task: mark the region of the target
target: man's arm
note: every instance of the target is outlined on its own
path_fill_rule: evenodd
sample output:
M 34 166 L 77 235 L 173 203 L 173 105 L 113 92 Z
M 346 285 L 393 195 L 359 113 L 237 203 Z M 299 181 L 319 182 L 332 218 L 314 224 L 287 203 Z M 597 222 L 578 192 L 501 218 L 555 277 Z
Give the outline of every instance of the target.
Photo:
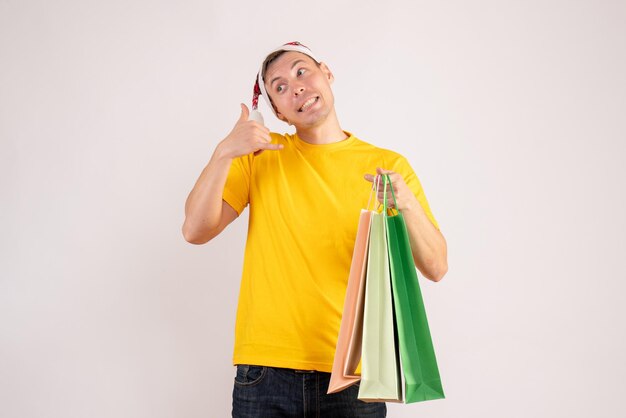
M 193 244 L 204 244 L 216 236 L 239 215 L 229 204 L 222 200 L 224 188 L 232 160 L 225 156 L 219 144 L 209 162 L 202 172 L 188 198 L 185 205 L 185 219 L 182 229 L 185 240 Z
M 423 276 L 435 282 L 441 280 L 448 270 L 447 259 L 447 243 L 440 231 L 433 225 L 419 202 L 400 174 L 378 168 L 377 174 L 388 174 L 394 190 L 398 210 L 402 212 L 408 231 L 414 261 L 416 266 Z M 388 190 L 387 204 L 393 207 L 393 198 L 390 190 Z M 383 201 L 383 188 L 381 184 L 378 197 L 379 201 Z M 369 174 L 365 176 L 366 180 L 374 182 L 375 177 Z
M 185 240 L 194 244 L 204 244 L 216 236 L 229 224 L 239 215 L 231 206 L 222 199 L 224 189 L 230 168 L 233 159 L 257 151 L 282 149 L 282 145 L 270 144 L 271 140 L 269 130 L 257 122 L 248 120 L 249 110 L 243 103 L 240 117 L 230 134 L 218 144 L 209 162 L 202 172 L 195 185 L 188 197 L 185 206 L 185 220 L 181 230 Z
M 435 282 L 440 281 L 448 271 L 447 258 L 447 244 L 443 235 L 435 227 L 427 216 L 419 202 L 415 198 L 415 202 L 409 207 L 401 210 L 406 223 L 415 265 L 425 277 Z

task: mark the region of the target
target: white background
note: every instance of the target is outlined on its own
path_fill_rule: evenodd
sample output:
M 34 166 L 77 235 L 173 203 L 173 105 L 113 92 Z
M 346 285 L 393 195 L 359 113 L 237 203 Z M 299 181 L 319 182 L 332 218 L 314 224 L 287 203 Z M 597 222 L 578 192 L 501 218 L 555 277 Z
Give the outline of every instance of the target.
M 364 140 L 405 154 L 419 176 L 449 246 L 449 272 L 441 283 L 421 281 L 447 399 L 409 405 L 390 405 L 388 417 L 614 417 L 623 415 L 626 367 L 625 287 L 626 25 L 626 4 L 622 1 L 298 1 L 56 1 L 0 0 L 0 415 L 4 418 L 175 418 L 230 417 L 233 368 L 231 364 L 235 314 L 247 220 L 243 215 L 216 239 L 203 247 L 185 243 L 181 233 L 185 199 L 213 150 L 238 118 L 240 101 L 249 104 L 256 71 L 267 51 L 287 41 L 299 40 L 310 47 L 334 71 L 336 106 L 342 127 Z M 261 104 L 269 127 L 280 132 L 290 131 Z

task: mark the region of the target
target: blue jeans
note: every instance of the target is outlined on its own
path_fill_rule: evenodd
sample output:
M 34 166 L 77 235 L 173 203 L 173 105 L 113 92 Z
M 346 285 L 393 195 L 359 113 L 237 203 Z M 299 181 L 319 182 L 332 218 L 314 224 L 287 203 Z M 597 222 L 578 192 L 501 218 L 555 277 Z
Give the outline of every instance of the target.
M 338 393 L 327 395 L 327 391 L 330 377 L 329 373 L 247 365 L 238 365 L 234 385 L 232 418 L 277 418 L 281 417 L 306 418 L 382 418 L 386 417 L 386 406 L 384 402 L 367 403 L 357 399 L 358 389 L 358 384 L 349 387 Z

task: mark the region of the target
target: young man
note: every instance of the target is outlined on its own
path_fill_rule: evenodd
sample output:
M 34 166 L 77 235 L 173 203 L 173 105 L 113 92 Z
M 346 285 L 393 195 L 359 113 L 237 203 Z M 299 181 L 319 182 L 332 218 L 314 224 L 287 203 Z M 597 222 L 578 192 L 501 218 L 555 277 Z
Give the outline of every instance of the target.
M 385 417 L 385 403 L 367 403 L 357 400 L 358 386 L 352 386 L 336 394 L 326 395 L 334 355 L 360 210 L 366 207 L 375 174 L 389 173 L 398 208 L 405 217 L 416 267 L 430 280 L 439 281 L 447 271 L 446 243 L 431 212 L 419 181 L 406 159 L 396 153 L 365 143 L 341 128 L 335 110 L 331 85 L 335 79 L 327 65 L 318 61 L 304 45 L 295 42 L 281 46 L 266 58 L 257 77 L 253 107 L 261 93 L 279 119 L 295 127 L 295 135 L 271 133 L 260 123 L 248 119 L 250 110 L 242 104 L 241 114 L 233 129 L 218 145 L 187 199 L 183 235 L 189 243 L 203 244 L 215 237 L 249 205 L 249 226 L 237 314 L 233 363 L 237 366 L 233 395 L 233 417 Z

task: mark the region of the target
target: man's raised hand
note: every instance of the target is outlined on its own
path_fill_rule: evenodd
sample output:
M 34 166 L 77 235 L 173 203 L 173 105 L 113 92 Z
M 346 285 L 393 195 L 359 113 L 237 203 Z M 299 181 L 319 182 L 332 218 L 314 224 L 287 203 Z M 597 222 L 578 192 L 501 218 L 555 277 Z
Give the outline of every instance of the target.
M 246 105 L 242 103 L 240 116 L 232 130 L 227 136 L 219 145 L 221 153 L 224 157 L 231 158 L 235 158 L 252 153 L 258 154 L 265 150 L 279 150 L 283 148 L 283 144 L 272 144 L 269 129 L 257 122 L 252 120 L 248 120 L 249 114 L 249 110 Z

